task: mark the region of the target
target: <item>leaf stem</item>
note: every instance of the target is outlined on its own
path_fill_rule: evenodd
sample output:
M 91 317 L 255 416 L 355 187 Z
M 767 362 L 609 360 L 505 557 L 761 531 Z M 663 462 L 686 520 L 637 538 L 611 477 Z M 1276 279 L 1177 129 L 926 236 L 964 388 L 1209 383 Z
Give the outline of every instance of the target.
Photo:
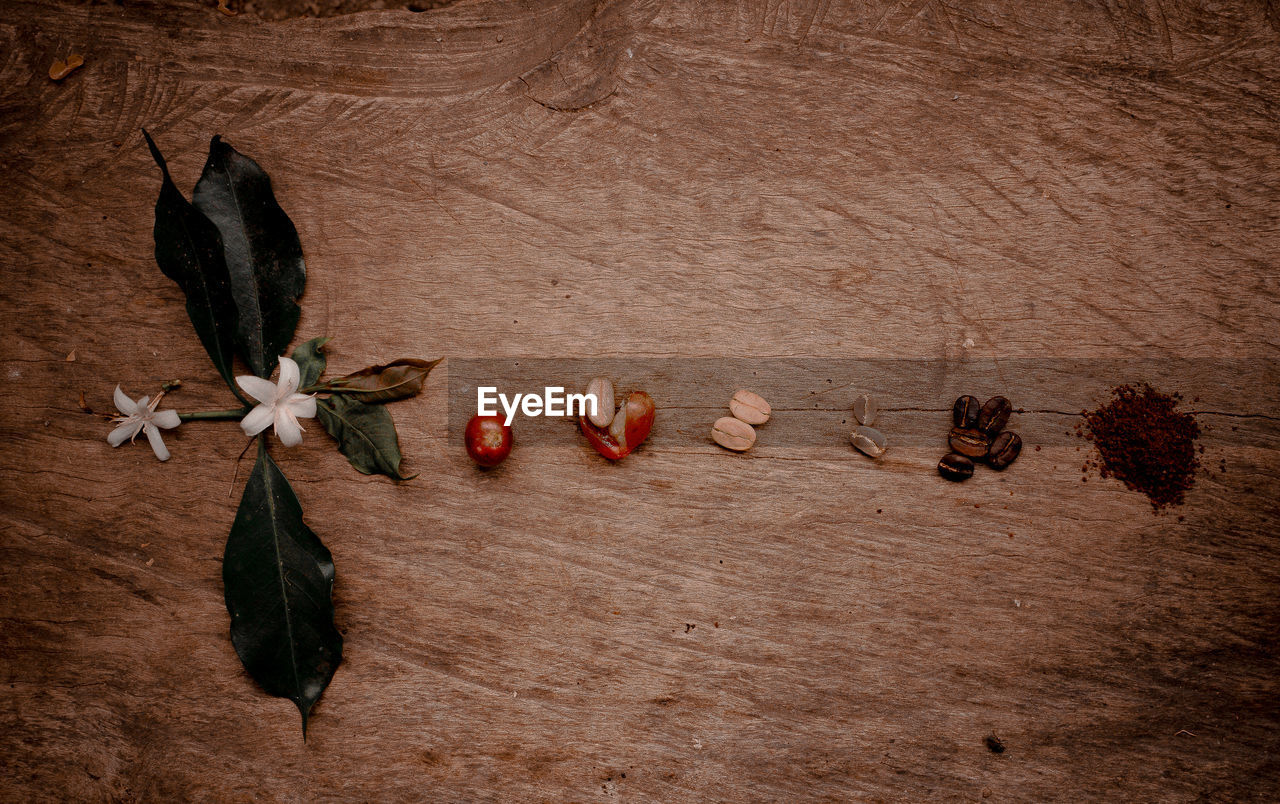
M 189 421 L 214 420 L 238 421 L 244 417 L 252 408 L 246 407 L 238 409 L 193 412 L 191 413 L 179 413 L 179 419 L 184 422 Z

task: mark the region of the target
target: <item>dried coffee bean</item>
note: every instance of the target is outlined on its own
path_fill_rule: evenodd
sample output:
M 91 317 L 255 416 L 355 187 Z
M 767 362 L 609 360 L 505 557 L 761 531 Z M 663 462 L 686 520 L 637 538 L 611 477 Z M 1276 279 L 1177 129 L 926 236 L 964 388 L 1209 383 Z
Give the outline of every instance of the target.
M 955 427 L 966 428 L 974 428 L 977 424 L 980 406 L 979 401 L 974 397 L 967 394 L 958 398 L 953 405 L 953 423 Z
M 992 442 L 986 459 L 989 466 L 996 470 L 1001 471 L 1008 467 L 1019 456 L 1022 446 L 1022 440 L 1017 433 L 1010 431 L 1004 431 L 997 435 Z
M 969 458 L 957 453 L 947 453 L 938 463 L 938 473 L 945 479 L 956 482 L 962 481 L 972 476 L 974 469 L 974 464 Z
M 722 447 L 735 451 L 746 451 L 752 447 L 757 437 L 752 426 L 734 417 L 722 417 L 713 424 L 711 435 L 713 440 Z
M 865 454 L 873 458 L 878 458 L 883 455 L 887 448 L 887 440 L 881 432 L 868 426 L 859 426 L 853 432 L 850 437 L 852 445 Z
M 982 431 L 976 429 L 956 427 L 951 430 L 949 438 L 949 445 L 953 451 L 970 458 L 981 459 L 987 455 L 990 447 L 990 441 Z
M 1004 428 L 1012 412 L 1012 406 L 1009 400 L 1002 396 L 997 396 L 988 400 L 983 406 L 978 416 L 977 428 L 992 438 Z
M 856 419 L 861 425 L 869 427 L 874 424 L 878 414 L 878 409 L 873 398 L 866 394 L 861 394 L 855 400 L 853 404 L 853 412 Z
M 771 413 L 771 406 L 759 395 L 744 389 L 736 391 L 730 401 L 729 406 L 733 416 L 750 425 L 760 425 L 765 423 L 769 420 Z

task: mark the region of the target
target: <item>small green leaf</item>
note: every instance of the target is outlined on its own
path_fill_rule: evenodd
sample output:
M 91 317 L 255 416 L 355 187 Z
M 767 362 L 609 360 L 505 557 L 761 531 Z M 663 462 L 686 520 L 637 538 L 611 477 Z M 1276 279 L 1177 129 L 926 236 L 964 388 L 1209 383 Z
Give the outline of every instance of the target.
M 346 395 L 365 403 L 383 403 L 410 398 L 421 392 L 424 381 L 429 373 L 442 359 L 430 361 L 406 358 L 396 360 L 387 364 L 372 366 L 328 382 L 319 390 Z
M 335 576 L 331 554 L 304 522 L 297 497 L 260 439 L 258 459 L 248 481 L 227 542 L 223 564 L 225 602 L 231 618 L 231 635 L 234 648 L 249 674 L 271 695 L 293 699 L 302 716 L 304 739 L 310 710 L 325 690 L 342 659 L 343 638 L 333 623 L 334 609 L 331 597 Z
M 299 389 L 306 389 L 315 384 L 325 370 L 327 361 L 322 348 L 332 339 L 328 337 L 320 337 L 309 340 L 297 347 L 292 354 L 292 359 L 299 365 L 300 373 Z
M 322 425 L 338 442 L 339 449 L 356 469 L 365 474 L 380 473 L 397 480 L 412 479 L 402 475 L 399 469 L 401 458 L 394 422 L 384 406 L 367 404 L 346 395 L 317 400 L 317 415 Z

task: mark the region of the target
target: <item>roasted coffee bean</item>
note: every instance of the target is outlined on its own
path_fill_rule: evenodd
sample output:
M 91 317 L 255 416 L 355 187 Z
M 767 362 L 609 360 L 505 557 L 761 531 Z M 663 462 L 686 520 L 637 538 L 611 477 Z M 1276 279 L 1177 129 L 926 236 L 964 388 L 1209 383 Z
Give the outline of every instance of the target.
M 968 395 L 963 395 L 956 400 L 953 407 L 953 425 L 961 428 L 972 428 L 977 425 L 980 403 L 975 397 Z
M 949 445 L 953 451 L 970 458 L 981 459 L 987 455 L 990 447 L 990 440 L 981 430 L 957 427 L 951 430 L 949 438 Z
M 971 477 L 974 471 L 974 462 L 965 456 L 957 453 L 947 453 L 938 463 L 938 472 L 942 478 L 956 482 L 962 481 Z
M 1019 456 L 1022 446 L 1022 440 L 1017 433 L 1010 431 L 1004 431 L 997 435 L 992 442 L 986 459 L 989 466 L 996 470 L 1001 471 L 1008 467 Z
M 988 400 L 983 406 L 978 416 L 977 428 L 986 434 L 990 439 L 997 434 L 1005 427 L 1012 412 L 1012 405 L 1006 397 L 997 396 Z
M 851 444 L 860 451 L 872 458 L 878 458 L 883 455 L 887 448 L 887 440 L 881 432 L 868 426 L 859 426 L 853 432 L 850 437 Z

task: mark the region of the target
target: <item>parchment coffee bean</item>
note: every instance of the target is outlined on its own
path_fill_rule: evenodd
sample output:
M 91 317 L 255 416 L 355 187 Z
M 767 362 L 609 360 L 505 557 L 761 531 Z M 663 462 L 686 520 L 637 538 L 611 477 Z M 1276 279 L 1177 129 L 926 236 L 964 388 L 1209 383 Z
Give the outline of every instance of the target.
M 866 394 L 861 394 L 854 400 L 853 407 L 853 412 L 855 417 L 859 424 L 869 427 L 873 425 L 878 415 L 878 409 L 873 398 Z
M 953 407 L 953 423 L 955 427 L 964 428 L 974 428 L 977 424 L 980 407 L 980 403 L 975 397 L 968 395 L 963 395 L 956 400 Z
M 744 422 L 751 425 L 760 425 L 765 423 L 769 420 L 771 413 L 771 405 L 761 397 L 753 392 L 744 389 L 740 389 L 733 394 L 729 404 L 730 410 L 735 417 Z
M 953 451 L 972 459 L 981 459 L 987 455 L 990 447 L 990 439 L 981 431 L 976 429 L 955 427 L 950 431 L 949 444 Z
M 865 454 L 873 458 L 878 458 L 883 455 L 887 448 L 887 440 L 881 432 L 868 426 L 858 426 L 853 432 L 850 437 L 852 445 Z
M 615 417 L 615 399 L 613 383 L 607 378 L 603 377 L 596 377 L 589 382 L 585 393 L 595 395 L 597 402 L 595 413 L 588 416 L 591 423 L 599 427 L 608 427 Z
M 989 466 L 995 470 L 1002 471 L 1010 465 L 1019 456 L 1022 446 L 1022 440 L 1017 433 L 1010 431 L 1004 431 L 997 435 L 992 443 L 986 459 Z
M 750 449 L 755 441 L 756 435 L 753 427 L 740 419 L 733 417 L 722 417 L 713 424 L 711 435 L 713 440 L 724 448 L 741 452 Z
M 1012 412 L 1012 406 L 1009 400 L 1002 396 L 997 396 L 988 400 L 983 406 L 978 416 L 977 428 L 987 434 L 991 439 L 1004 428 Z
M 966 456 L 956 453 L 947 453 L 938 463 L 938 473 L 945 479 L 956 482 L 962 481 L 971 477 L 974 471 L 974 463 Z

